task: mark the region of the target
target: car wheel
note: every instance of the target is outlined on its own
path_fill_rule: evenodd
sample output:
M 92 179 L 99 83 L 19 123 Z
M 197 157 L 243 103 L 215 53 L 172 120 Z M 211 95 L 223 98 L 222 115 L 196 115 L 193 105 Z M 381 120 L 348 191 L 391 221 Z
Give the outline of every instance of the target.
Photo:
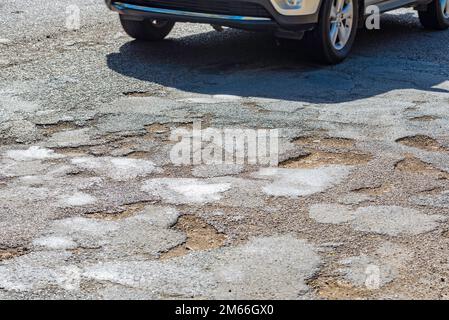
M 434 0 L 426 6 L 426 10 L 420 11 L 418 12 L 420 21 L 423 26 L 428 29 L 441 30 L 446 30 L 449 26 L 449 0 Z
M 120 20 L 123 28 L 126 33 L 131 37 L 138 40 L 149 41 L 156 41 L 164 39 L 168 35 L 172 29 L 175 23 L 170 21 L 164 20 L 151 19 L 141 20 L 140 21 L 128 19 L 126 16 L 120 15 Z
M 345 59 L 348 55 L 354 42 L 358 26 L 358 0 L 331 0 L 324 1 L 320 9 L 319 20 L 318 24 L 313 30 L 306 33 L 304 39 L 307 51 L 312 58 L 322 63 L 335 64 Z

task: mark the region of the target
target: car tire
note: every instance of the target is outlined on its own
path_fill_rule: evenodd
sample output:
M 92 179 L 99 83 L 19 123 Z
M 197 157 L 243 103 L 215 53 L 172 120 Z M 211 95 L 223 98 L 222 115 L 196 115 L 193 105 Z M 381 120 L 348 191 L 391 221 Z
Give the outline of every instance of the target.
M 304 39 L 304 43 L 309 56 L 313 59 L 321 63 L 330 64 L 335 64 L 341 62 L 348 56 L 354 42 L 358 27 L 359 13 L 358 5 L 360 0 L 332 0 L 323 2 L 320 9 L 318 25 L 311 31 L 305 33 Z M 350 17 L 343 19 L 342 14 L 343 9 L 348 13 L 351 11 Z M 342 32 L 342 39 L 339 39 L 340 35 L 340 28 L 346 27 L 345 33 Z M 348 24 L 351 29 L 347 29 Z M 338 10 L 337 14 L 334 10 Z
M 159 41 L 165 38 L 170 32 L 174 26 L 175 23 L 170 21 L 164 20 L 149 19 L 141 20 L 133 20 L 126 17 L 127 16 L 120 15 L 120 21 L 125 32 L 131 37 L 137 40 L 148 41 Z
M 449 0 L 434 0 L 426 6 L 426 10 L 418 11 L 421 24 L 427 29 L 440 30 L 444 30 L 448 29 L 449 25 Z

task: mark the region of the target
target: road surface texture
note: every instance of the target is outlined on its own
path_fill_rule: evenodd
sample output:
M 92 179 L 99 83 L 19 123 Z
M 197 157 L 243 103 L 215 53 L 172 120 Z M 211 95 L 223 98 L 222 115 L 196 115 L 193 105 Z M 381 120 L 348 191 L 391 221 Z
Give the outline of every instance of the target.
M 220 33 L 205 25 L 178 24 L 165 42 L 148 44 L 132 41 L 122 31 L 116 15 L 108 11 L 101 1 L 78 0 L 74 1 L 23 0 L 0 2 L 0 299 L 44 298 L 97 299 L 225 298 L 256 299 L 347 299 L 449 298 L 449 262 L 449 70 L 447 59 L 449 32 L 429 32 L 421 28 L 414 10 L 400 10 L 382 17 L 380 30 L 360 31 L 351 57 L 341 65 L 325 67 L 313 64 L 301 56 L 301 45 L 281 47 L 269 35 L 228 30 Z M 174 129 L 190 130 L 194 121 L 201 121 L 203 128 L 279 129 L 279 167 L 231 164 L 175 166 L 168 156 L 176 143 L 169 138 Z M 80 8 L 81 22 L 79 30 L 66 29 L 66 20 L 74 3 Z

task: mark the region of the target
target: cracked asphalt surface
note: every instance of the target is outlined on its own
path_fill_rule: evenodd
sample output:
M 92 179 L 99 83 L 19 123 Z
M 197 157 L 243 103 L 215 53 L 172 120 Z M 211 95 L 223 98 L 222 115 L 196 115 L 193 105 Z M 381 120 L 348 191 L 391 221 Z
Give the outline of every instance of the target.
M 77 0 L 55 2 L 37 0 L 0 3 L 0 299 L 66 298 L 71 299 L 203 299 L 208 298 L 253 299 L 401 299 L 448 298 L 449 264 L 449 134 L 449 101 L 448 32 L 429 32 L 421 28 L 414 10 L 401 10 L 382 16 L 380 31 L 360 31 L 351 57 L 339 66 L 324 67 L 308 62 L 301 54 L 301 45 L 280 47 L 269 35 L 228 30 L 220 33 L 205 25 L 178 24 L 165 42 L 148 44 L 131 41 L 121 30 L 117 16 L 106 9 L 101 1 Z M 169 138 L 174 129 L 189 129 L 199 119 L 205 128 L 279 129 L 280 168 L 259 167 L 254 165 L 173 166 L 168 155 L 174 144 Z M 81 10 L 81 29 L 74 31 L 65 29 L 66 7 L 75 3 Z

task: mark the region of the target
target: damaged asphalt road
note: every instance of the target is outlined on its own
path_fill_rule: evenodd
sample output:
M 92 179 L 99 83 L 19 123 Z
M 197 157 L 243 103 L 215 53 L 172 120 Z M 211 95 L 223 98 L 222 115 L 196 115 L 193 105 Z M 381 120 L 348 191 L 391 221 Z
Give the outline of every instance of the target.
M 281 49 L 269 35 L 228 30 L 218 34 L 210 26 L 178 24 L 166 42 L 150 44 L 137 43 L 123 34 L 116 16 L 104 8 L 103 4 L 87 0 L 76 1 L 81 10 L 82 25 L 78 31 L 65 30 L 65 6 L 74 1 L 59 1 L 50 12 L 42 13 L 49 2 L 40 0 L 41 6 L 1 4 L 0 69 L 0 299 L 30 298 L 137 299 L 185 298 L 293 299 L 390 298 L 448 298 L 449 262 L 449 133 L 449 69 L 447 65 L 448 32 L 424 32 L 412 10 L 402 10 L 383 16 L 380 31 L 360 31 L 352 56 L 341 65 L 330 67 L 317 66 L 300 57 L 300 47 Z M 199 120 L 204 128 L 279 129 L 280 168 L 265 168 L 252 165 L 210 166 L 173 166 L 169 156 L 174 144 L 169 135 L 176 129 L 190 129 L 193 122 Z

